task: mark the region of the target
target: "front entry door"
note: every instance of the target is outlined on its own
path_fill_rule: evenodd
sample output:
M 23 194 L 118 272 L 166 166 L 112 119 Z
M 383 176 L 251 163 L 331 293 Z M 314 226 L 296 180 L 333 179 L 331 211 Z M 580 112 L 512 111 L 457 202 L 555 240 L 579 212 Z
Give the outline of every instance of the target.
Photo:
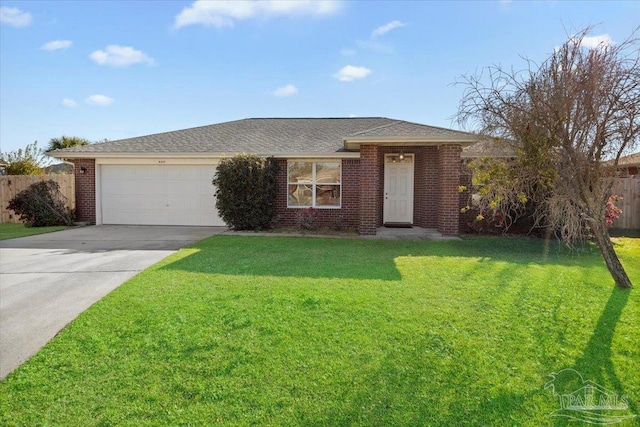
M 385 154 L 384 179 L 384 195 L 383 218 L 384 223 L 409 224 L 413 224 L 413 200 L 414 178 L 414 154 Z

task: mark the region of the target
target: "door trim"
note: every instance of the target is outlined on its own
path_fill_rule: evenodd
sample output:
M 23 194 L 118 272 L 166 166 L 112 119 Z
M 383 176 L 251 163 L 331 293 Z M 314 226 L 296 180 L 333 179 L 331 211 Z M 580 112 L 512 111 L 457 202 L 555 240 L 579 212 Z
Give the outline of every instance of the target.
M 413 210 L 414 206 L 415 155 L 403 153 L 392 153 L 384 155 L 383 195 L 383 224 L 413 224 L 414 216 Z M 389 218 L 390 213 L 387 200 L 388 186 L 389 184 L 388 179 L 390 174 L 388 168 L 393 165 L 397 166 L 398 164 L 405 165 L 409 168 L 407 187 L 407 212 L 404 218 Z

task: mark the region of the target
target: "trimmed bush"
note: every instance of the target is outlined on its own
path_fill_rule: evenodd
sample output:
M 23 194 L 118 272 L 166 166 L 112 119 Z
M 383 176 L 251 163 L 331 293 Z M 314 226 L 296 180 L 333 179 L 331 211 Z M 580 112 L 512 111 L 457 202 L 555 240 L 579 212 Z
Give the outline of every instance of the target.
M 74 217 L 74 211 L 68 207 L 67 201 L 60 191 L 59 184 L 53 181 L 43 181 L 32 184 L 26 189 L 17 194 L 8 204 L 8 208 L 14 211 L 28 227 L 41 227 L 63 225 L 69 226 L 73 225 Z
M 217 168 L 215 177 L 212 182 L 215 187 L 216 207 L 221 218 L 234 230 L 262 230 L 270 227 L 274 213 L 274 201 L 278 190 L 276 176 L 279 168 L 275 159 L 261 157 L 254 155 L 241 154 L 229 159 L 222 160 Z
M 311 231 L 317 229 L 318 210 L 311 207 L 309 207 L 298 211 L 296 215 L 296 223 L 298 228 L 303 231 Z

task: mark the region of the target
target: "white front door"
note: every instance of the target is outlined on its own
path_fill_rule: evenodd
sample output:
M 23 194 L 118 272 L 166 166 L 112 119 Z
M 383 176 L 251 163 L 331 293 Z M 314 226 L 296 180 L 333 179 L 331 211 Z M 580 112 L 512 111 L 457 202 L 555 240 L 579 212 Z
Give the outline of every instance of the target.
M 414 154 L 389 154 L 385 155 L 384 178 L 384 196 L 383 219 L 384 223 L 390 223 L 413 224 L 413 218 L 414 161 Z

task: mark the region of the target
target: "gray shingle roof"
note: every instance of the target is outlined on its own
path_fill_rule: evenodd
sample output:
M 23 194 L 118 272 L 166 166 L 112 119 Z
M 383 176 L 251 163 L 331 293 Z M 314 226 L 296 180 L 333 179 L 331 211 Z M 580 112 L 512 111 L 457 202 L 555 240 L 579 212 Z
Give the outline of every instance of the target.
M 455 130 L 431 126 L 409 122 L 396 120 L 391 123 L 386 124 L 347 136 L 350 137 L 399 137 L 422 138 L 445 138 L 449 137 L 453 139 L 466 138 L 472 136 L 472 134 Z
M 478 158 L 482 157 L 503 158 L 512 158 L 516 156 L 516 152 L 513 147 L 505 142 L 498 140 L 482 140 L 472 145 L 463 148 L 461 155 L 461 158 Z
M 49 153 L 56 157 L 64 157 L 71 158 L 75 153 L 84 157 L 94 154 L 98 156 L 112 154 L 132 154 L 211 153 L 230 154 L 243 152 L 267 155 L 283 155 L 295 153 L 332 153 L 344 151 L 343 138 L 356 137 L 403 137 L 420 138 L 471 135 L 467 133 L 380 117 L 370 118 L 260 118 L 246 119 L 187 129 L 69 148 Z

